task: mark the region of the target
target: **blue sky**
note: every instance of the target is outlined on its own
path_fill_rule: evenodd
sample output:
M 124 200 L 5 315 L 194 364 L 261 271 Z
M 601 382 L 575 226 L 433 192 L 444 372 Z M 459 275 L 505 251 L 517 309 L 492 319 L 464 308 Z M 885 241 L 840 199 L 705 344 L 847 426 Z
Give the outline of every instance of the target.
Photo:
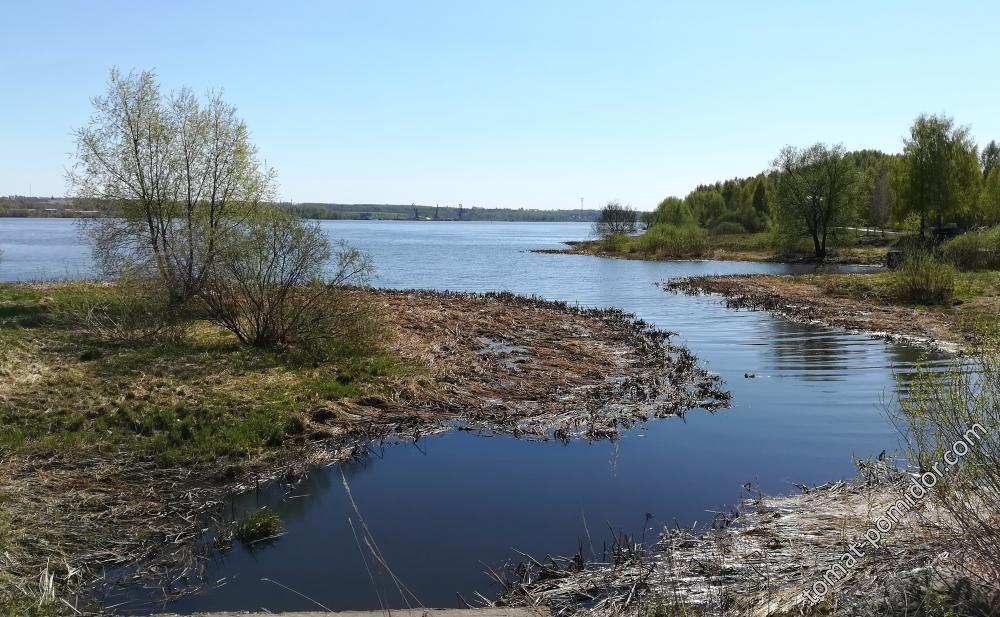
M 281 197 L 295 201 L 456 204 L 496 207 L 572 208 L 617 199 L 647 210 L 668 194 L 685 195 L 695 184 L 762 171 L 783 145 L 823 141 L 897 152 L 912 119 L 919 113 L 946 113 L 967 126 L 981 144 L 1000 137 L 999 4 L 978 2 L 474 2 L 476 1 L 358 2 L 8 2 L 0 6 L 0 193 L 64 194 L 63 176 L 72 148 L 71 129 L 86 123 L 90 97 L 103 91 L 109 67 L 155 69 L 166 91 L 186 84 L 201 92 L 219 86 L 246 120 L 263 157 L 278 171 Z

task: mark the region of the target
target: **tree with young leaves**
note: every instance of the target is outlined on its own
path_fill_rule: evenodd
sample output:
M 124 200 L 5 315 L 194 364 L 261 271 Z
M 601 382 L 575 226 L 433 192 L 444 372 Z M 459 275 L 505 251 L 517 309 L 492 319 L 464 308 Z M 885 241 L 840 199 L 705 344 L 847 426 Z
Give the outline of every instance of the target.
M 889 172 L 887 168 L 883 168 L 876 174 L 873 187 L 868 198 L 868 220 L 871 225 L 881 230 L 884 237 L 884 230 L 891 213 L 891 198 L 890 189 Z
M 752 202 L 753 209 L 760 217 L 765 218 L 770 217 L 770 202 L 768 186 L 769 184 L 767 177 L 763 174 L 758 176 L 755 184 Z
M 1000 169 L 1000 147 L 995 140 L 991 140 L 983 149 L 980 157 L 982 177 L 985 178 L 989 176 L 993 170 Z
M 658 206 L 655 212 L 654 220 L 654 224 L 685 225 L 696 224 L 695 217 L 690 208 L 685 202 L 679 198 L 670 196 L 664 199 Z
M 721 193 L 714 188 L 699 188 L 685 196 L 685 202 L 698 220 L 702 225 L 706 225 L 714 219 L 722 214 L 726 209 L 726 204 L 725 199 Z
M 968 210 L 977 197 L 981 171 L 975 145 L 966 127 L 956 126 L 950 117 L 921 115 L 915 121 L 905 142 L 903 164 L 900 171 L 901 215 L 915 214 L 919 216 L 921 238 L 925 233 L 928 219 L 932 219 L 940 230 L 947 217 L 957 216 Z
M 808 235 L 812 241 L 816 259 L 827 257 L 829 236 L 836 226 L 848 224 L 853 220 L 857 179 L 857 171 L 852 161 L 846 155 L 843 147 L 839 145 L 831 147 L 819 143 L 802 149 L 789 146 L 783 149 L 772 164 L 778 174 L 776 202 L 778 219 L 782 231 L 790 236 Z
M 124 74 L 112 69 L 106 92 L 92 100 L 94 112 L 87 126 L 76 131 L 76 161 L 67 178 L 77 198 L 99 200 L 112 208 L 112 216 L 96 219 L 89 226 L 99 263 L 111 274 L 138 273 L 160 276 L 173 303 L 182 303 L 198 294 L 226 235 L 269 198 L 274 177 L 260 166 L 245 123 L 236 116 L 236 109 L 213 92 L 203 102 L 186 88 L 164 97 L 152 71 Z

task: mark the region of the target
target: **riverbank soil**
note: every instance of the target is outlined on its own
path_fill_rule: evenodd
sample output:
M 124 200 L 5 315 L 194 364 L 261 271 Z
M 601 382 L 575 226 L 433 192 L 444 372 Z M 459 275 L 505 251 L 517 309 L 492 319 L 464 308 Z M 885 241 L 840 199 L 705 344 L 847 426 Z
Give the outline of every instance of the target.
M 894 299 L 892 291 L 892 273 L 868 274 L 750 275 L 713 276 L 675 279 L 664 283 L 664 289 L 694 294 L 714 294 L 722 296 L 728 307 L 768 311 L 799 322 L 815 323 L 946 351 L 956 351 L 967 345 L 975 343 L 995 330 L 1000 316 L 1000 273 L 958 273 L 954 303 L 946 306 L 902 304 Z
M 414 291 L 358 290 L 352 292 L 384 325 L 385 335 L 377 347 L 348 351 L 323 360 L 244 347 L 223 329 L 193 317 L 171 341 L 122 342 L 81 327 L 67 315 L 117 296 L 114 284 L 0 285 L 0 614 L 58 613 L 68 610 L 62 601 L 100 578 L 123 572 L 141 581 L 197 578 L 205 530 L 223 525 L 220 505 L 229 493 L 278 476 L 294 479 L 313 466 L 356 455 L 369 440 L 391 435 L 415 437 L 458 423 L 467 429 L 554 438 L 613 436 L 620 427 L 654 416 L 679 414 L 696 407 L 715 410 L 729 403 L 716 378 L 699 369 L 688 351 L 670 344 L 669 335 L 617 310 L 589 310 L 506 294 L 475 295 Z

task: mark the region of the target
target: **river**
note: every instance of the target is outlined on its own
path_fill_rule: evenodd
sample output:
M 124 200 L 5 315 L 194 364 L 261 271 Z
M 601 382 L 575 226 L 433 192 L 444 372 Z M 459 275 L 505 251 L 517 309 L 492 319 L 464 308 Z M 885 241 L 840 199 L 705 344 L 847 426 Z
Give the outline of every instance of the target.
M 505 290 L 594 306 L 618 306 L 678 335 L 706 368 L 721 375 L 733 396 L 733 408 L 715 414 L 694 410 L 684 419 L 660 419 L 626 431 L 618 441 L 556 443 L 481 436 L 456 431 L 406 444 L 374 447 L 366 460 L 320 470 L 292 489 L 278 485 L 235 498 L 235 511 L 267 505 L 280 513 L 289 531 L 275 542 L 249 550 L 239 546 L 207 562 L 206 581 L 225 583 L 165 605 L 170 611 L 317 609 L 316 604 L 280 586 L 286 586 L 332 609 L 379 608 L 380 598 L 392 606 L 403 606 L 395 585 L 382 574 L 372 584 L 347 518 L 355 518 L 345 497 L 341 469 L 388 566 L 424 606 L 459 606 L 477 590 L 488 597 L 496 593 L 484 571 L 518 557 L 513 548 L 537 555 L 575 553 L 580 542 L 597 553 L 614 529 L 651 539 L 662 525 L 703 523 L 741 499 L 741 485 L 750 481 L 772 494 L 794 492 L 793 483 L 821 483 L 853 475 L 853 459 L 897 448 L 897 438 L 884 410 L 902 393 L 921 351 L 811 325 L 796 324 L 764 313 L 727 310 L 717 298 L 676 295 L 662 291 L 656 284 L 672 277 L 706 274 L 799 272 L 810 267 L 742 262 L 646 262 L 534 253 L 530 249 L 561 247 L 562 241 L 587 237 L 586 224 L 330 221 L 321 223 L 331 238 L 343 239 L 371 253 L 378 269 L 376 285 L 476 291 Z M 92 277 L 88 254 L 73 221 L 54 219 L 0 219 L 0 281 Z M 942 358 L 924 358 L 925 366 L 942 362 Z

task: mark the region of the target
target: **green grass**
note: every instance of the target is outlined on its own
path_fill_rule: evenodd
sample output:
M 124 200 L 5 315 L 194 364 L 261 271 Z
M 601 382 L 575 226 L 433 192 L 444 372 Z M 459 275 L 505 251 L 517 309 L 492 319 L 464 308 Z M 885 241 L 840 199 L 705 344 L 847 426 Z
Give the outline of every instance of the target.
M 319 362 L 304 356 L 242 347 L 226 332 L 202 321 L 193 323 L 183 341 L 128 345 L 97 340 L 60 322 L 61 310 L 68 304 L 113 298 L 114 288 L 88 284 L 46 286 L 0 285 L 0 388 L 7 387 L 0 405 L 0 448 L 35 454 L 69 453 L 81 449 L 123 449 L 165 466 L 202 465 L 226 469 L 259 453 L 305 439 L 305 417 L 312 408 L 348 397 L 388 393 L 393 381 L 417 373 L 417 369 L 388 352 L 348 353 Z
M 576 250 L 587 253 L 614 255 L 638 259 L 699 259 L 704 258 L 755 261 L 811 261 L 815 252 L 810 239 L 803 237 L 791 242 L 773 232 L 766 232 L 713 235 L 686 230 L 682 233 L 676 228 L 667 231 L 661 224 L 650 228 L 641 236 L 633 237 L 623 236 L 580 243 Z M 830 260 L 845 263 L 884 264 L 886 253 L 896 240 L 893 236 L 864 235 L 852 231 L 840 233 L 830 240 Z
M 998 332 L 1000 321 L 1000 271 L 979 271 L 975 272 L 956 272 L 951 302 L 946 305 L 909 300 L 899 296 L 895 271 L 866 274 L 826 274 L 800 275 L 803 280 L 818 286 L 828 295 L 876 301 L 892 305 L 906 306 L 942 314 L 952 320 L 960 330 L 979 337 L 990 336 Z
M 280 535 L 285 529 L 281 519 L 277 514 L 266 509 L 262 508 L 242 518 L 233 529 L 232 537 L 245 544 L 249 544 Z

